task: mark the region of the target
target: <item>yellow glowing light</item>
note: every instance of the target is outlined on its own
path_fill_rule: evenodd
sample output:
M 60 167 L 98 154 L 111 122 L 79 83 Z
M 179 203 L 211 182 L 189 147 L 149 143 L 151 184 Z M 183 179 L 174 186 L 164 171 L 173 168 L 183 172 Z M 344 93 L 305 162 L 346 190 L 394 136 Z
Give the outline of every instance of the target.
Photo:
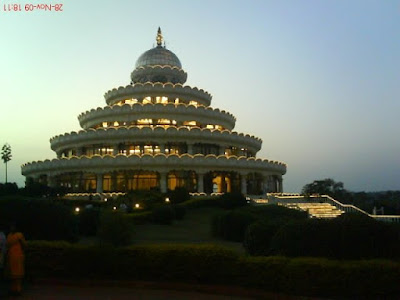
M 106 203 L 108 199 L 106 198 L 104 200 Z
M 167 198 L 165 198 L 165 202 L 168 203 L 170 202 L 170 200 L 167 196 Z
M 115 206 L 114 205 L 113 210 L 116 210 L 118 208 Z
M 75 209 L 75 213 L 76 211 L 77 213 L 80 212 L 80 208 L 78 207 L 76 207 Z
M 140 208 L 140 205 L 139 204 L 135 204 L 135 208 Z

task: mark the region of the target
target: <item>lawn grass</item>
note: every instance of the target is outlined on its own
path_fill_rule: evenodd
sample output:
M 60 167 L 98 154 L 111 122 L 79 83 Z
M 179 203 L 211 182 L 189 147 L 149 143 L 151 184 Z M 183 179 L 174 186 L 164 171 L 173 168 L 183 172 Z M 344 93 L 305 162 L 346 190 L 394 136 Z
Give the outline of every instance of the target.
M 193 244 L 202 243 L 222 245 L 244 254 L 244 249 L 241 243 L 225 241 L 212 236 L 211 229 L 211 221 L 213 216 L 223 211 L 223 209 L 207 207 L 208 208 L 201 208 L 188 210 L 183 220 L 175 220 L 172 225 L 165 225 L 151 224 L 135 225 L 134 244 L 158 244 L 162 243 L 175 244 Z

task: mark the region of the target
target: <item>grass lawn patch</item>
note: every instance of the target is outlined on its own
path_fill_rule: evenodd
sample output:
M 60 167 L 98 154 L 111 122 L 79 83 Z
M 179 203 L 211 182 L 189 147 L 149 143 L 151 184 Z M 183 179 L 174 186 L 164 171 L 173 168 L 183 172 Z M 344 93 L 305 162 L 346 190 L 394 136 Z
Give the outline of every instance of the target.
M 240 253 L 245 253 L 241 243 L 230 242 L 219 239 L 212 236 L 211 227 L 211 221 L 214 215 L 224 211 L 222 208 L 199 208 L 194 210 L 188 210 L 184 220 L 176 220 L 170 225 L 147 224 L 135 225 L 134 244 L 153 244 L 166 243 L 170 244 L 195 243 L 199 243 L 216 244 L 226 246 Z

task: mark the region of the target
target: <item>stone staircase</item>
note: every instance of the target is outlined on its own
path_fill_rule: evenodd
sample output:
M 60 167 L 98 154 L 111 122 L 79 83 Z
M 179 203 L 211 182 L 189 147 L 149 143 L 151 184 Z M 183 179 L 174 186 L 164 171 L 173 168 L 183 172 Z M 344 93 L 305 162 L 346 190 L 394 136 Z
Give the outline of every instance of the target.
M 328 203 L 288 203 L 284 204 L 280 203 L 282 205 L 292 209 L 296 209 L 308 212 L 310 217 L 313 218 L 320 218 L 322 219 L 335 218 L 343 214 L 345 212 Z

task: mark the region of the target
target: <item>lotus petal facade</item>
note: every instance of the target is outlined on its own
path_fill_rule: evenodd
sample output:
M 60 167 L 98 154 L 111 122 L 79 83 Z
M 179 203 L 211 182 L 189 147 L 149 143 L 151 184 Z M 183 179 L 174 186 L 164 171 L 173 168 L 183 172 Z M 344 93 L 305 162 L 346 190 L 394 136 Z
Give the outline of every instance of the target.
M 184 85 L 187 76 L 178 57 L 162 45 L 163 40 L 160 28 L 157 35 L 157 46 L 143 53 L 138 59 L 131 75 L 131 83 L 127 86 L 113 89 L 105 93 L 106 106 L 86 111 L 77 117 L 83 130 L 56 136 L 50 139 L 51 148 L 58 155 L 56 159 L 28 163 L 22 166 L 22 173 L 27 179 L 27 184 L 38 181 L 51 187 L 62 187 L 73 193 L 92 192 L 126 192 L 132 190 L 158 189 L 163 192 L 180 187 L 184 187 L 191 192 L 204 193 L 240 191 L 244 194 L 260 194 L 268 192 L 282 192 L 282 176 L 287 172 L 285 163 L 256 158 L 256 154 L 261 148 L 262 141 L 256 137 L 233 131 L 236 120 L 234 116 L 228 112 L 210 107 L 212 96 L 204 90 Z

